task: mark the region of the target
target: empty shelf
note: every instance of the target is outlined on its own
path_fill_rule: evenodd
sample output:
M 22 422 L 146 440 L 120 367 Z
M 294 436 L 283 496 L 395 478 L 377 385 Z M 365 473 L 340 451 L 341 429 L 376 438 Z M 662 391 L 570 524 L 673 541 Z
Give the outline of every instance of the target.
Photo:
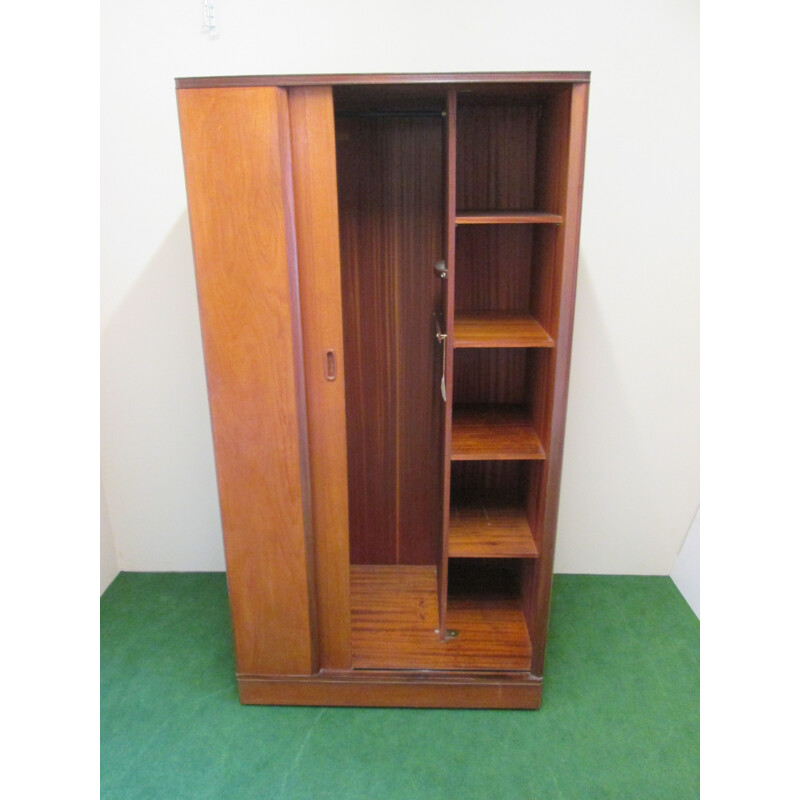
M 454 327 L 454 348 L 475 348 L 542 347 L 552 347 L 555 342 L 535 318 L 527 313 L 484 311 L 480 312 L 459 313 L 455 316 Z
M 456 225 L 473 224 L 561 224 L 563 220 L 562 215 L 526 210 L 519 210 L 515 211 L 460 211 L 456 213 L 455 221 Z
M 449 557 L 474 558 L 536 558 L 538 553 L 524 509 L 481 505 L 466 507 L 451 507 L 448 534 L 448 553 Z
M 466 405 L 453 407 L 451 446 L 451 459 L 456 460 L 524 460 L 545 459 L 545 453 L 540 440 L 526 411 L 515 406 L 491 405 Z

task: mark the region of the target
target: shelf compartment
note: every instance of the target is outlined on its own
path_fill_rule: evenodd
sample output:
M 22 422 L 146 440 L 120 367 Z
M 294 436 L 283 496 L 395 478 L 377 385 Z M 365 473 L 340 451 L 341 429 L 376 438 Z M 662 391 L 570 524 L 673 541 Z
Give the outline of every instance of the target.
M 351 639 L 353 669 L 418 669 L 526 671 L 530 669 L 531 645 L 520 601 L 512 597 L 453 596 L 448 599 L 447 629 L 458 631 L 458 636 L 442 641 L 438 633 L 438 609 L 436 567 L 424 565 L 352 565 L 351 570 Z
M 496 507 L 483 504 L 463 507 L 451 506 L 448 539 L 448 555 L 452 558 L 536 558 L 539 554 L 524 509 L 513 507 Z
M 454 325 L 454 348 L 507 348 L 554 347 L 554 341 L 543 327 L 532 315 L 516 312 L 483 311 L 456 313 Z
M 523 407 L 500 405 L 456 405 L 453 409 L 451 447 L 451 460 L 536 460 L 545 458 L 544 449 L 528 414 Z
M 485 210 L 468 211 L 464 210 L 456 213 L 455 221 L 456 225 L 497 224 L 562 224 L 564 218 L 558 214 L 528 210 L 506 210 L 502 211 L 496 210 L 489 211 Z
M 555 333 L 556 307 L 555 294 L 557 283 L 558 225 L 463 225 L 456 228 L 456 277 L 454 289 L 454 309 L 456 317 L 486 311 L 511 313 L 533 317 L 548 333 Z

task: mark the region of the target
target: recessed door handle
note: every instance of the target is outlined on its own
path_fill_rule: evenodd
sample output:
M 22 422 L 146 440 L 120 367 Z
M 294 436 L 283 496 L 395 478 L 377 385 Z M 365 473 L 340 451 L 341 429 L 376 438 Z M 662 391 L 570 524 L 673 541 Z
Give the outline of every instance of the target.
M 325 379 L 328 381 L 334 381 L 336 378 L 336 359 L 334 351 L 331 349 L 326 352 L 325 359 Z

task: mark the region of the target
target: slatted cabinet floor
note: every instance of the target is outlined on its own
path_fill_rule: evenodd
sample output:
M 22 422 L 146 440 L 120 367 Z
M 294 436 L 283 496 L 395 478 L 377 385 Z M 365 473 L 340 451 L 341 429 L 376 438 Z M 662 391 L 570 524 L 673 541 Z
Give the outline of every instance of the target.
M 524 617 L 518 600 L 502 597 L 454 597 L 449 600 L 448 627 L 458 634 L 444 641 L 438 635 L 438 609 L 436 568 L 432 566 L 399 566 L 353 565 L 351 569 L 351 611 L 353 667 L 357 669 L 390 669 L 487 670 L 522 671 L 530 669 L 531 647 Z

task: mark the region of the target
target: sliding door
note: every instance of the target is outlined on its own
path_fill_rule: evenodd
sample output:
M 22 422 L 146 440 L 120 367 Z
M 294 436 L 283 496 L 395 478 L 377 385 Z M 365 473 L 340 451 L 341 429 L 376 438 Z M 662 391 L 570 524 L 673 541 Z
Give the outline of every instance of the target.
M 310 470 L 309 466 L 305 382 L 295 239 L 288 93 L 275 87 L 238 87 L 219 89 L 179 89 L 178 102 L 225 550 L 239 675 L 312 674 L 319 669 L 313 568 Z

